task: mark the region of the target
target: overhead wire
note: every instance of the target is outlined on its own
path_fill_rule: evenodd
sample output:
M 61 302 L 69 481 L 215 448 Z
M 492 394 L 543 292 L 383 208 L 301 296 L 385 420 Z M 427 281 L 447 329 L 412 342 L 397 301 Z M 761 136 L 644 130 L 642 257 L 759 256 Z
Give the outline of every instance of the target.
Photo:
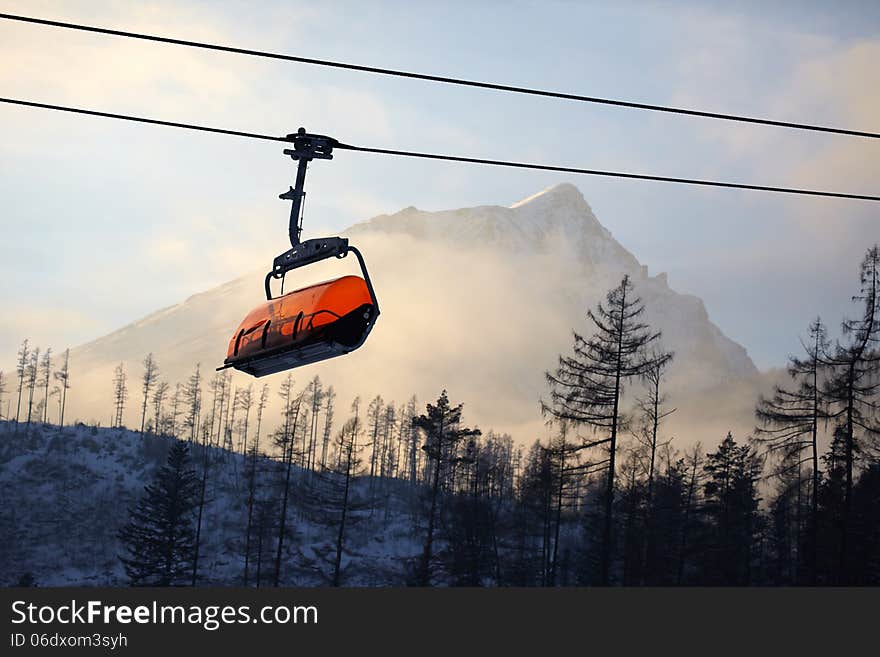
M 503 92 L 656 112 L 668 113 L 687 116 L 832 134 L 876 139 L 880 138 L 877 132 L 727 113 L 715 112 L 693 108 L 679 107 L 586 95 L 535 88 L 423 73 L 308 57 L 144 33 L 6 13 L 0 13 L 0 19 L 51 27 L 222 52 L 374 74 Z
M 554 165 L 507 160 L 503 160 L 354 145 L 338 142 L 334 147 L 343 150 L 384 155 L 535 170 L 682 184 L 709 187 L 716 187 L 868 201 L 880 201 L 880 196 L 832 191 L 689 178 Z M 163 120 L 140 116 L 107 112 L 77 107 L 39 102 L 13 98 L 0 97 L 0 102 L 23 107 L 43 109 L 125 121 L 254 139 L 278 142 L 292 142 L 294 135 L 282 136 L 214 127 L 197 124 Z

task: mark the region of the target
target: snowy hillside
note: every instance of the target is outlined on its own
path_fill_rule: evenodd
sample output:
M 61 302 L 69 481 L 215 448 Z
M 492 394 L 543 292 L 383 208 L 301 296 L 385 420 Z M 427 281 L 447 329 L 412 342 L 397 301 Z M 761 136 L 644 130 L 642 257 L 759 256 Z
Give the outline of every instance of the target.
M 100 429 L 80 425 L 59 431 L 58 427 L 37 425 L 15 432 L 13 423 L 0 422 L 0 535 L 0 586 L 12 586 L 30 576 L 38 586 L 91 586 L 128 584 L 119 556 L 121 548 L 116 534 L 128 519 L 128 509 L 135 503 L 157 468 L 164 464 L 171 439 L 122 430 Z M 241 585 L 243 571 L 247 500 L 243 455 L 211 448 L 207 483 L 199 582 L 204 585 Z M 382 493 L 388 512 L 371 514 L 352 512 L 343 561 L 343 583 L 349 586 L 405 584 L 404 566 L 419 550 L 419 540 L 414 538 L 410 498 L 400 486 L 391 485 Z M 293 480 L 281 585 L 326 586 L 332 567 L 330 559 L 337 528 L 329 521 L 336 516 L 326 508 L 310 509 L 305 502 L 315 495 L 306 475 L 296 469 Z M 277 496 L 277 463 L 262 457 L 257 495 L 272 499 Z M 263 583 L 268 586 L 276 542 L 275 527 L 267 528 Z M 367 495 L 365 481 L 354 482 L 352 507 Z M 258 565 L 251 561 L 251 585 L 255 582 Z
M 718 440 L 729 430 L 750 430 L 758 374 L 746 351 L 712 323 L 700 298 L 674 292 L 664 274 L 653 275 L 601 225 L 578 189 L 563 183 L 507 207 L 488 206 L 436 212 L 407 209 L 357 224 L 346 232 L 365 255 L 383 311 L 366 346 L 351 355 L 293 372 L 301 384 L 317 374 L 334 386 L 345 404 L 358 395 L 368 398 L 378 393 L 399 403 L 414 394 L 421 399 L 433 399 L 442 387 L 464 402 L 474 423 L 508 432 L 524 443 L 544 432 L 538 401 L 546 392 L 544 372 L 553 368 L 558 355 L 571 349 L 571 330 L 589 331 L 585 312 L 628 273 L 647 306 L 647 318 L 664 332 L 664 345 L 677 353 L 669 374 L 670 401 L 680 410 L 670 421 L 670 431 L 685 439 Z M 262 300 L 263 268 L 144 318 L 72 351 L 71 416 L 107 425 L 112 406 L 112 369 L 121 361 L 136 382 L 144 355 L 154 352 L 162 378 L 172 384 L 184 381 L 198 362 L 206 373 L 222 363 L 232 331 L 247 311 Z M 305 284 L 357 270 L 351 258 L 293 272 L 287 285 Z M 235 385 L 248 385 L 249 378 L 236 375 Z M 263 380 L 276 388 L 281 374 Z M 140 425 L 133 415 L 127 418 L 129 426 Z M 277 417 L 277 409 L 270 405 L 268 415 Z

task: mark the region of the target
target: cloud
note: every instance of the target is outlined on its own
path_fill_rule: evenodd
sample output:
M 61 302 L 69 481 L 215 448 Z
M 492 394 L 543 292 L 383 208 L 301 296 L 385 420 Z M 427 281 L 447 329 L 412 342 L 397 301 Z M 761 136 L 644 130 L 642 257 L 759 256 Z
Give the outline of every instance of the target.
M 604 240 L 599 229 L 582 241 L 550 222 L 541 229 L 532 223 L 544 220 L 529 213 L 517 223 L 507 210 L 490 207 L 421 216 L 409 210 L 406 226 L 395 228 L 381 219 L 353 228 L 348 236 L 365 255 L 383 312 L 366 346 L 349 355 L 291 372 L 299 387 L 315 374 L 336 387 L 341 410 L 358 394 L 365 400 L 379 394 L 400 404 L 414 394 L 424 403 L 446 388 L 453 399 L 465 403 L 466 422 L 511 433 L 524 444 L 547 432 L 538 401 L 548 393 L 543 373 L 555 366 L 559 354 L 571 352 L 571 330 L 589 330 L 585 313 L 628 267 L 643 277 L 637 261 Z M 152 351 L 159 360 L 163 376 L 170 382 L 184 381 L 199 361 L 207 378 L 221 362 L 231 333 L 249 309 L 262 301 L 262 269 L 140 320 L 73 352 L 74 371 L 85 372 L 71 407 L 71 417 L 99 417 L 105 407 L 113 366 L 122 361 L 135 374 L 145 353 Z M 640 279 L 649 307 L 650 321 L 666 331 L 667 345 L 679 353 L 669 378 L 669 391 L 680 409 L 665 428 L 683 442 L 698 439 L 712 441 L 733 428 L 740 434 L 750 429 L 755 392 L 751 364 L 743 350 L 728 341 L 709 323 L 699 300 L 675 295 L 658 279 Z M 358 270 L 349 257 L 341 262 L 333 259 L 290 273 L 287 290 Z M 265 417 L 268 426 L 279 418 L 276 395 Z M 248 386 L 254 379 L 236 373 L 233 385 Z M 259 380 L 277 389 L 281 374 Z M 431 235 L 431 227 L 445 225 L 444 236 Z M 639 387 L 633 384 L 627 404 Z
M 806 60 L 795 72 L 784 95 L 808 108 L 816 108 L 816 115 L 828 117 L 828 122 L 854 129 L 880 131 L 880 69 L 877 64 L 880 59 L 880 39 L 872 41 L 861 41 L 838 50 L 823 58 Z M 802 153 L 790 170 L 788 177 L 792 184 L 814 187 L 832 188 L 859 193 L 876 194 L 880 171 L 880 146 L 873 140 L 851 137 L 836 137 L 822 140 L 818 147 Z M 814 211 L 801 217 L 800 225 L 809 230 L 814 239 L 821 240 L 826 248 L 836 246 L 848 249 L 864 242 L 864 236 L 870 233 L 880 215 L 875 204 L 864 202 L 847 204 L 824 202 L 816 205 Z
M 314 83 L 306 67 L 210 51 L 3 21 L 0 25 L 0 84 L 8 96 L 181 121 L 276 132 L 297 128 L 289 123 L 292 110 L 298 121 L 329 126 L 358 126 L 382 137 L 391 131 L 385 102 L 371 92 L 340 85 Z M 315 10 L 269 9 L 257 34 L 248 34 L 247 23 L 237 22 L 231 12 L 208 12 L 177 3 L 103 3 L 100 7 L 60 2 L 30 3 L 5 2 L 3 10 L 194 40 L 247 46 L 258 42 L 260 49 L 285 50 L 283 42 L 295 38 L 306 26 L 305 16 L 314 18 Z M 34 133 L 52 129 L 46 113 L 31 111 L 16 122 L 27 129 L 3 145 L 5 149 L 27 150 Z M 103 124 L 81 119 L 82 136 L 95 137 Z M 286 20 L 283 30 L 272 17 Z
M 28 338 L 32 346 L 51 347 L 57 353 L 86 339 L 97 332 L 106 328 L 87 313 L 65 308 L 50 308 L 40 305 L 17 304 L 4 302 L 4 311 L 0 317 L 0 369 L 10 371 L 14 365 L 16 353 L 21 340 Z
M 701 37 L 693 54 L 680 65 L 680 87 L 673 96 L 679 104 L 720 111 L 773 118 L 779 120 L 878 131 L 877 118 L 880 114 L 880 40 L 839 41 L 793 31 L 768 34 L 754 18 L 731 16 L 708 16 L 702 13 L 690 19 L 693 31 L 699 30 Z M 694 122 L 701 138 L 716 147 L 723 146 L 725 160 L 750 165 L 757 179 L 774 184 L 871 193 L 880 172 L 877 144 L 871 140 L 720 121 Z M 752 70 L 756 66 L 767 67 L 764 72 Z
M 157 260 L 164 263 L 179 264 L 184 260 L 189 259 L 192 253 L 189 242 L 178 237 L 169 236 L 169 237 L 155 239 L 147 245 L 146 250 Z
M 876 146 L 855 140 L 714 122 L 518 99 L 324 69 L 0 22 L 0 81 L 6 93 L 232 127 L 282 133 L 303 125 L 360 143 L 528 159 L 604 167 L 842 187 L 869 186 L 877 179 Z M 47 307 L 63 303 L 109 319 L 111 302 L 116 313 L 109 328 L 228 279 L 233 273 L 264 267 L 286 246 L 286 207 L 274 198 L 292 178 L 293 168 L 273 146 L 14 108 L 0 108 L 7 125 L 0 148 L 3 177 L 17 185 L 39 181 L 12 199 L 30 210 L 43 187 L 68 194 L 70 214 L 80 223 L 66 250 L 67 276 L 81 293 L 43 297 Z M 765 197 L 699 191 L 666 193 L 658 186 L 592 180 L 590 194 L 611 227 L 629 223 L 644 239 L 643 246 L 626 237 L 653 266 L 669 246 L 675 284 L 701 294 L 727 330 L 736 335 L 735 322 L 754 325 L 754 317 L 783 312 L 762 300 L 764 281 L 772 280 L 792 304 L 803 303 L 793 286 L 813 287 L 822 276 L 853 277 L 851 263 L 877 223 L 868 206 L 834 201 L 764 201 Z M 682 43 L 646 67 L 675 103 L 784 118 L 870 125 L 878 107 L 864 96 L 876 93 L 875 77 L 875 42 L 842 42 L 739 15 L 688 6 L 675 20 L 649 15 L 650 28 L 669 25 Z M 318 4 L 266 3 L 258 13 L 237 4 L 211 5 L 170 2 L 32 2 L 0 0 L 3 10 L 211 41 L 338 58 L 384 60 L 364 39 L 373 24 L 344 25 L 329 39 L 326 28 L 341 10 Z M 336 230 L 359 219 L 412 204 L 435 209 L 509 199 L 540 186 L 540 174 L 401 160 L 341 152 L 329 167 L 315 165 L 309 179 L 306 231 Z M 558 67 L 558 87 L 595 88 L 596 81 L 576 61 L 589 50 L 569 44 L 570 62 Z M 736 336 L 751 348 L 770 339 L 757 330 Z M 425 44 L 424 55 L 457 34 L 438 26 L 437 43 Z M 18 249 L 45 258 L 40 236 Z M 621 81 L 638 61 L 607 67 Z M 142 275 L 135 295 L 120 271 Z M 0 220 L 14 227 L 24 212 L 13 212 Z M 645 206 L 621 206 L 620 197 L 632 197 Z M 779 362 L 776 346 L 763 362 Z M 56 181 L 72 174 L 76 177 L 63 188 Z M 720 227 L 701 234 L 697 223 Z M 510 140 L 525 126 L 529 137 Z M 390 64 L 400 51 L 385 50 Z M 669 74 L 666 57 L 679 67 Z M 18 272 L 15 261 L 5 271 Z
M 878 203 L 779 195 L 753 195 L 743 199 L 738 219 L 733 223 L 720 199 L 716 220 L 719 224 L 719 237 L 736 224 L 735 249 L 727 239 L 712 240 L 681 264 L 699 295 L 717 300 L 709 306 L 730 334 L 759 353 L 759 364 L 781 363 L 782 350 L 796 350 L 797 328 L 819 313 L 834 327 L 837 318 L 848 312 L 857 265 L 869 243 L 877 242 Z M 698 11 L 684 19 L 685 30 L 693 36 L 690 50 L 680 65 L 674 102 L 679 105 L 790 121 L 878 131 L 880 110 L 880 38 L 842 39 L 834 36 L 808 33 L 785 22 L 759 20 L 753 16 Z M 728 122 L 692 120 L 692 134 L 704 157 L 706 174 L 773 185 L 873 194 L 880 176 L 880 145 L 874 140 Z

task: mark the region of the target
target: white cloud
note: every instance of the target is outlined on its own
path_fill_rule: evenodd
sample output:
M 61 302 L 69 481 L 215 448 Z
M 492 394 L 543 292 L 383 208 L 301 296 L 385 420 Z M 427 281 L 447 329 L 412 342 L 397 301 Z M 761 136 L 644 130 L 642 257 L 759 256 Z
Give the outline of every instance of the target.
M 15 356 L 21 340 L 27 338 L 32 346 L 50 347 L 57 353 L 84 340 L 105 328 L 87 313 L 67 308 L 48 308 L 41 304 L 18 304 L 6 303 L 0 319 L 0 370 L 11 371 L 15 361 Z

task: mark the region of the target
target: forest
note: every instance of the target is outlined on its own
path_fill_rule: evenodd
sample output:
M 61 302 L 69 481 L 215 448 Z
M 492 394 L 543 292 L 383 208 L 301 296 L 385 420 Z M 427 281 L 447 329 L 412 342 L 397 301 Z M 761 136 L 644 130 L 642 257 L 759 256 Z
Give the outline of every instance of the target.
M 663 336 L 644 321 L 644 306 L 627 276 L 586 314 L 585 332 L 574 332 L 572 347 L 545 376 L 548 387 L 540 408 L 554 437 L 527 445 L 507 435 L 469 427 L 462 403 L 444 391 L 422 406 L 415 397 L 399 404 L 377 396 L 338 403 L 333 388 L 316 376 L 299 385 L 290 373 L 274 388 L 258 381 L 240 388 L 225 370 L 209 376 L 196 364 L 186 382 L 166 382 L 154 354 L 146 354 L 139 372 L 131 375 L 120 362 L 108 387 L 108 430 L 128 430 L 161 449 L 161 457 L 132 505 L 113 510 L 112 540 L 128 585 L 191 586 L 207 584 L 203 563 L 221 549 L 235 572 L 223 584 L 246 586 L 285 586 L 299 583 L 298 523 L 322 527 L 325 544 L 312 567 L 322 584 L 342 587 L 356 580 L 359 554 L 351 542 L 355 532 L 382 532 L 391 519 L 406 526 L 409 550 L 383 585 L 440 586 L 821 586 L 880 585 L 880 248 L 874 246 L 863 256 L 852 300 L 853 317 L 843 320 L 835 337 L 819 317 L 809 324 L 782 382 L 755 403 L 755 430 L 748 436 L 705 436 L 705 444 L 678 445 L 664 433 L 664 420 L 677 409 L 664 390 L 665 374 L 676 356 L 663 348 Z M 16 459 L 48 431 L 60 439 L 84 425 L 65 426 L 65 406 L 73 383 L 68 350 L 58 358 L 23 341 L 14 376 L 0 373 L 0 465 L 14 486 Z M 204 513 L 223 478 L 226 516 Z M 283 409 L 279 426 L 265 426 L 264 411 L 272 399 Z M 0 519 L 0 529 L 10 537 L 22 531 L 13 513 Z M 135 409 L 136 425 L 125 428 L 126 413 Z M 206 545 L 206 532 L 224 537 Z

